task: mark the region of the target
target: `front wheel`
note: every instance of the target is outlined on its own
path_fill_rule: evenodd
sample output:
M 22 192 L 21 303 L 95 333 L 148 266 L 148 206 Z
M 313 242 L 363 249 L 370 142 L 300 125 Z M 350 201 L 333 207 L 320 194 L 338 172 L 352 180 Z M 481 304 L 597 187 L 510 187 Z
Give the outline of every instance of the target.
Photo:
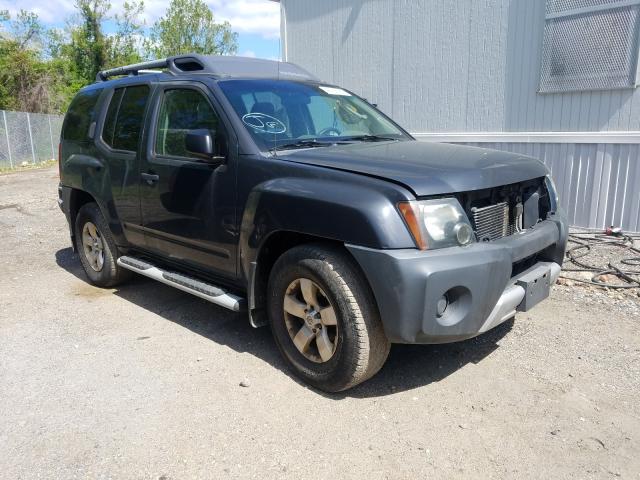
M 130 272 L 118 266 L 116 262 L 118 253 L 107 223 L 96 203 L 87 203 L 80 208 L 76 217 L 75 226 L 75 236 L 78 253 L 85 272 L 91 283 L 100 287 L 112 287 L 122 282 L 130 277 Z
M 268 304 L 270 325 L 278 347 L 292 370 L 310 384 L 322 390 L 336 392 L 350 388 L 368 379 L 377 373 L 384 363 L 389 353 L 390 344 L 385 335 L 373 295 L 367 282 L 352 258 L 344 251 L 336 247 L 318 244 L 309 244 L 293 248 L 281 256 L 272 269 L 269 280 Z

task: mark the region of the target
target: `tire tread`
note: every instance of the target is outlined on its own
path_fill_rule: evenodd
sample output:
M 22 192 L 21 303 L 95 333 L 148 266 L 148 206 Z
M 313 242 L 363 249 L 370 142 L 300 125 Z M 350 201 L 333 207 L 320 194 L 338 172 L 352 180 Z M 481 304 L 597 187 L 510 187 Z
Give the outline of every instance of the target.
M 92 283 L 100 287 L 106 288 L 115 286 L 129 279 L 132 275 L 130 271 L 118 266 L 116 262 L 119 255 L 118 250 L 108 225 L 98 205 L 94 202 L 90 202 L 83 205 L 78 211 L 75 222 L 75 230 L 78 253 L 85 272 Z M 86 261 L 82 248 L 82 222 L 85 217 L 93 222 L 99 230 L 104 242 L 105 261 L 103 269 L 107 267 L 108 271 L 98 279 L 92 279 L 89 273 L 91 268 Z
M 329 386 L 328 390 L 339 391 L 348 389 L 367 380 L 376 374 L 384 364 L 388 356 L 390 348 L 390 343 L 386 337 L 373 295 L 366 279 L 355 262 L 348 253 L 336 246 L 324 244 L 311 243 L 296 247 L 284 253 L 277 262 L 272 272 L 277 272 L 285 264 L 303 260 L 314 260 L 322 262 L 322 267 L 329 270 L 341 295 L 348 305 L 350 326 L 355 331 L 356 343 L 352 364 L 344 366 L 350 371 L 347 381 L 342 384 Z

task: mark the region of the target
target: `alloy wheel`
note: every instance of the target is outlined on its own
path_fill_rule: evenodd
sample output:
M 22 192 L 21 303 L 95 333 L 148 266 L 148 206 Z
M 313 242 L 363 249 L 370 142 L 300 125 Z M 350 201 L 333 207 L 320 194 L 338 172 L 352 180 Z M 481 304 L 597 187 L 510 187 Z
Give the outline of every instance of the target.
M 299 278 L 289 284 L 284 297 L 284 316 L 287 329 L 293 343 L 300 353 L 307 359 L 316 363 L 323 363 L 329 361 L 335 353 L 338 341 L 339 329 L 335 310 L 324 291 L 311 279 Z
M 92 222 L 86 222 L 83 228 L 82 235 L 82 244 L 85 256 L 92 269 L 97 272 L 101 271 L 104 265 L 104 243 L 99 231 Z

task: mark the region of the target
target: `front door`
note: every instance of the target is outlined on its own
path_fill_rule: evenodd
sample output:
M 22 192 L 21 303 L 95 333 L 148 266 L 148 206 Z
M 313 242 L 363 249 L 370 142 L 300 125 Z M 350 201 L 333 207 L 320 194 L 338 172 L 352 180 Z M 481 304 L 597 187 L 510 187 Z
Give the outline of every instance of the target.
M 209 91 L 200 84 L 194 82 L 182 85 L 160 88 L 156 96 L 146 155 L 141 167 L 141 197 L 142 217 L 147 249 L 170 260 L 186 263 L 206 273 L 218 274 L 228 277 L 235 277 L 237 240 L 235 212 L 235 149 L 229 148 L 231 138 L 216 109 L 214 101 Z M 215 140 L 217 154 L 225 157 L 225 161 L 211 164 L 186 151 L 185 140 L 188 131 L 208 129 Z

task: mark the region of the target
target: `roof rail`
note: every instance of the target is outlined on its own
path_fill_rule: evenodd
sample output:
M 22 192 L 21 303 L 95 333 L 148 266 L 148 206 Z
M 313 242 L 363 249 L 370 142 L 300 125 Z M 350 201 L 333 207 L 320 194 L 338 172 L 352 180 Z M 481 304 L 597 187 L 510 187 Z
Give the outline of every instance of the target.
M 118 67 L 98 72 L 96 79 L 97 82 L 105 81 L 110 77 L 124 75 L 129 75 L 131 74 L 136 75 L 140 73 L 151 73 L 147 70 L 154 69 L 160 69 L 167 68 L 169 65 L 168 59 L 163 59 L 159 60 L 156 60 Z
M 136 75 L 150 73 L 158 73 L 157 69 L 166 70 L 172 74 L 177 75 L 189 73 L 205 73 L 219 78 L 229 77 L 275 78 L 301 80 L 318 80 L 313 75 L 300 67 L 290 63 L 254 58 L 192 54 L 184 54 L 170 57 L 163 59 L 140 63 L 101 71 L 97 74 L 96 82 L 106 81 L 110 77 L 125 75 Z

